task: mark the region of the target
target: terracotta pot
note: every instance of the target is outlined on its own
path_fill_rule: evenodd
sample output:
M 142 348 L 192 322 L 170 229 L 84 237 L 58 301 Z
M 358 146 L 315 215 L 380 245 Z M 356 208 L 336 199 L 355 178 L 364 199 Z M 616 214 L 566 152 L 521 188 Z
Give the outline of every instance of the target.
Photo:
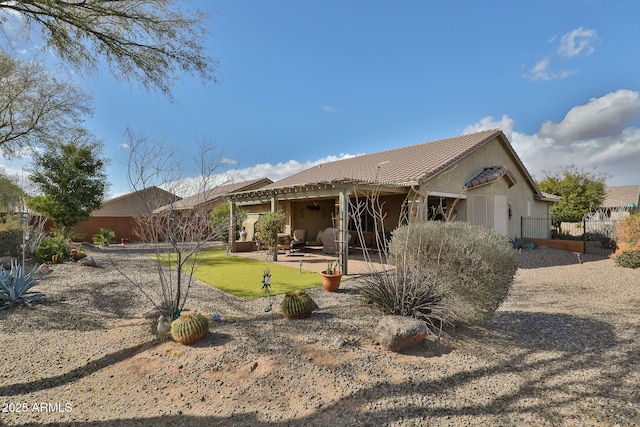
M 336 292 L 339 288 L 341 280 L 342 275 L 343 274 L 339 272 L 335 274 L 326 274 L 326 270 L 320 273 L 322 277 L 322 284 L 325 291 L 330 292 Z

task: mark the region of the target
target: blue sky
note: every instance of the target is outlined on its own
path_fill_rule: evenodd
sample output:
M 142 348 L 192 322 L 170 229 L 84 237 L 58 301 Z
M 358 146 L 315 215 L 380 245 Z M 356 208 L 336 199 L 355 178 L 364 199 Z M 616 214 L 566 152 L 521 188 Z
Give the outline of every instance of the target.
M 219 60 L 218 83 L 204 85 L 196 78 L 185 76 L 175 88 L 173 103 L 157 94 L 149 94 L 134 85 L 115 81 L 106 71 L 82 83 L 93 97 L 95 112 L 86 124 L 105 144 L 105 156 L 109 158 L 110 197 L 129 192 L 125 162 L 128 154 L 126 128 L 154 137 L 160 142 L 181 147 L 186 157 L 205 138 L 222 150 L 226 166 L 238 180 L 265 177 L 277 180 L 322 161 L 414 144 L 500 126 L 531 173 L 537 180 L 570 164 L 607 176 L 607 185 L 640 184 L 640 25 L 640 4 L 637 0 L 489 1 L 305 1 L 205 0 L 192 3 L 211 12 L 207 45 L 209 55 Z M 13 172 L 21 168 L 27 159 L 10 161 L 0 158 L 0 165 Z

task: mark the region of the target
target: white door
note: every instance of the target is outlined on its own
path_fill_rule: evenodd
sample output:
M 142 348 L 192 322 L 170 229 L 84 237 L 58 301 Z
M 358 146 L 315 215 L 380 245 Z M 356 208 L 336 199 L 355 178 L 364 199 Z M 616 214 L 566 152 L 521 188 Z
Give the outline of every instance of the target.
M 508 236 L 508 213 L 507 196 L 495 195 L 494 196 L 493 210 L 494 224 L 493 228 L 504 236 Z

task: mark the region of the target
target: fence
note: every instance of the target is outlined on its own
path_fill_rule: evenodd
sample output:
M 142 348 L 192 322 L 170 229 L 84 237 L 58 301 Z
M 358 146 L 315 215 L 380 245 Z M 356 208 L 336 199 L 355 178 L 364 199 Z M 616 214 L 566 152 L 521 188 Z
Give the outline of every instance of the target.
M 565 223 L 559 224 L 558 230 L 551 228 L 551 222 L 549 218 L 543 218 L 521 217 L 521 237 L 535 239 L 557 239 L 559 234 L 567 237 L 572 236 L 573 240 L 583 240 L 585 253 L 601 255 L 608 255 L 615 251 L 616 245 L 617 231 L 619 226 L 620 220 L 590 216 L 585 218 L 581 223 Z
M 521 229 L 520 236 L 524 238 L 548 239 L 552 238 L 552 233 L 551 222 L 549 218 L 521 217 Z

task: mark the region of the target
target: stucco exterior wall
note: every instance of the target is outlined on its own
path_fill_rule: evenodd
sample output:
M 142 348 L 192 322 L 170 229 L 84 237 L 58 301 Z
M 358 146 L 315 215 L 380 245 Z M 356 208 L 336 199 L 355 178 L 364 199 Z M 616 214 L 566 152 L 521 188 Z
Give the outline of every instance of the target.
M 332 216 L 335 215 L 335 208 L 336 200 L 332 199 L 325 199 L 323 200 L 312 200 L 296 201 L 291 203 L 292 213 L 292 221 L 291 226 L 292 230 L 299 229 L 307 230 L 307 241 L 315 241 L 320 231 L 333 227 Z
M 134 192 L 121 197 L 110 200 L 103 203 L 100 209 L 92 212 L 92 217 L 126 217 L 131 216 L 135 217 L 149 214 L 145 206 L 145 203 L 149 205 L 152 210 L 168 204 L 175 201 L 175 196 L 161 190 L 150 188 L 139 193 Z
M 549 203 L 534 199 L 534 193 L 531 185 L 527 182 L 526 177 L 520 170 L 514 158 L 507 152 L 498 139 L 494 139 L 460 161 L 454 166 L 431 179 L 421 188 L 421 192 L 438 192 L 459 194 L 467 197 L 458 203 L 458 219 L 493 228 L 496 217 L 494 210 L 495 196 L 506 196 L 506 208 L 511 210 L 506 214 L 507 222 L 507 235 L 511 237 L 520 235 L 520 216 L 527 217 L 545 218 L 550 216 L 549 209 Z M 467 190 L 463 189 L 464 183 L 479 173 L 484 167 L 506 166 L 516 179 L 516 183 L 510 187 L 508 178 L 504 177 L 490 183 Z

